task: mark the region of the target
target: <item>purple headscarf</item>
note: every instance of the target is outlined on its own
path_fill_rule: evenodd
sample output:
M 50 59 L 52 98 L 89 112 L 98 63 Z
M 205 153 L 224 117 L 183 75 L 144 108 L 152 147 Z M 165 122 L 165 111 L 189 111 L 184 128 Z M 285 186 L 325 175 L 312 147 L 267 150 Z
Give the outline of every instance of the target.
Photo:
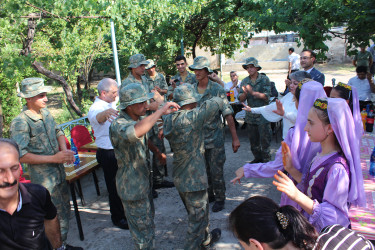
M 336 137 L 348 163 L 350 168 L 350 186 L 348 200 L 352 205 L 361 206 L 366 206 L 366 196 L 365 198 L 363 179 L 360 161 L 360 154 L 359 141 L 362 134 L 357 133 L 354 120 L 350 110 L 344 99 L 338 98 L 327 98 L 328 102 L 328 116 Z M 354 109 L 353 114 L 354 116 Z
M 314 103 L 316 99 L 326 97 L 326 94 L 321 83 L 314 81 L 303 83 L 299 99 L 299 102 L 297 116 L 294 133 L 290 150 L 291 150 L 292 158 L 294 167 L 298 170 L 303 174 L 307 171 L 311 162 L 313 158 L 317 153 L 321 151 L 320 143 L 315 142 L 311 143 L 306 131 L 304 131 L 305 126 L 307 122 L 308 113 Z
M 362 120 L 360 112 L 360 108 L 358 94 L 357 90 L 355 87 L 351 86 L 352 90 L 351 92 L 352 96 L 352 104 L 353 116 L 356 134 L 358 135 L 359 144 L 364 131 Z

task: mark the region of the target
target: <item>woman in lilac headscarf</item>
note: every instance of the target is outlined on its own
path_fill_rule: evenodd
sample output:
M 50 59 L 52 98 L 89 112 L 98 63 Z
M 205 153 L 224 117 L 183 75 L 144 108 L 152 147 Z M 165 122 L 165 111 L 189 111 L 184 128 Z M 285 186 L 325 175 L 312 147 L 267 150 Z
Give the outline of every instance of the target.
M 358 138 L 360 141 L 362 134 L 363 136 L 364 130 L 360 112 L 360 107 L 359 102 L 358 93 L 355 87 L 340 82 L 331 90 L 330 97 L 333 98 L 343 98 L 348 104 L 352 112 L 355 126 L 356 133 L 359 135 Z
M 326 97 L 323 87 L 319 82 L 310 80 L 306 81 L 302 81 L 298 86 L 295 93 L 295 101 L 298 106 L 296 125 L 290 129 L 284 141 L 289 147 L 293 148 L 292 155 L 300 156 L 302 157 L 295 157 L 295 161 L 299 161 L 297 166 L 308 166 L 312 159 L 320 149 L 319 143 L 315 143 L 312 147 L 304 128 L 307 121 L 307 114 L 309 110 L 313 105 L 314 102 L 317 98 Z M 276 153 L 275 160 L 270 162 L 264 163 L 246 164 L 236 171 L 236 177 L 230 182 L 235 183 L 240 183 L 240 179 L 245 176 L 247 178 L 271 178 L 279 170 L 283 169 L 281 146 Z M 296 206 L 296 203 L 291 201 L 286 195 L 282 195 L 280 205 L 291 205 Z M 303 140 L 303 143 L 299 144 L 299 140 Z M 304 100 L 301 101 L 299 105 L 299 100 Z
M 360 163 L 360 157 L 359 146 L 352 115 L 348 105 L 340 98 L 317 99 L 308 114 L 308 121 L 305 128 L 312 142 L 317 142 L 321 144 L 322 151 L 316 155 L 308 169 L 303 175 L 293 167 L 294 161 L 292 161 L 290 152 L 283 150 L 283 155 L 285 162 L 285 168 L 288 172 L 299 184 L 300 189 L 297 189 L 292 180 L 279 170 L 275 177 L 274 184 L 278 190 L 284 193 L 292 200 L 296 202 L 303 209 L 303 213 L 314 226 L 319 231 L 326 226 L 335 224 L 339 224 L 346 227 L 350 225 L 348 210 L 350 205 L 354 205 L 365 206 L 365 197 L 362 173 Z

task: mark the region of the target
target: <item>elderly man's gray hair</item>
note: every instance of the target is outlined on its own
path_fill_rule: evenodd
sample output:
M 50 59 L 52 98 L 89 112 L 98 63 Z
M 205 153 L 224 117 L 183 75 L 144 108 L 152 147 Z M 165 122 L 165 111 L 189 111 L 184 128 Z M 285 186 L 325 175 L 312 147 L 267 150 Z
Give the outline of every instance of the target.
M 290 74 L 290 78 L 299 82 L 306 78 L 310 78 L 311 80 L 311 76 L 308 72 L 304 71 L 297 71 L 295 72 L 294 72 Z
M 117 86 L 117 82 L 114 80 L 110 78 L 105 78 L 101 80 L 97 86 L 98 91 L 99 95 L 104 91 L 107 91 L 108 92 L 113 85 Z

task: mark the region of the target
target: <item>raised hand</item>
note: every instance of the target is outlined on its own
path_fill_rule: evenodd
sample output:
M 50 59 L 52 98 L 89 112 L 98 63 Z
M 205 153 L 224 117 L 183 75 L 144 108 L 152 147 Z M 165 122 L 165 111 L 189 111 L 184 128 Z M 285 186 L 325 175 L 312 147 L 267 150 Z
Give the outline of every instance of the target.
M 174 112 L 178 110 L 180 107 L 177 103 L 173 102 L 167 102 L 167 104 L 166 102 L 162 108 L 161 108 L 163 116 L 164 115 L 166 115 Z
M 272 111 L 273 112 L 281 116 L 284 116 L 285 113 L 283 105 L 280 100 L 276 100 L 276 105 L 277 109 Z
M 243 108 L 241 109 L 249 112 L 251 112 L 251 107 L 246 105 L 246 104 L 242 102 Z
M 290 199 L 295 201 L 300 191 L 297 188 L 294 184 L 292 180 L 286 175 L 282 172 L 283 171 L 278 170 L 277 174 L 274 175 L 274 178 L 277 179 L 273 181 L 273 185 L 274 185 L 278 188 L 276 189 L 286 194 Z
M 243 91 L 247 94 L 248 94 L 252 95 L 254 91 L 253 90 L 252 88 L 249 84 L 245 86 L 242 86 Z

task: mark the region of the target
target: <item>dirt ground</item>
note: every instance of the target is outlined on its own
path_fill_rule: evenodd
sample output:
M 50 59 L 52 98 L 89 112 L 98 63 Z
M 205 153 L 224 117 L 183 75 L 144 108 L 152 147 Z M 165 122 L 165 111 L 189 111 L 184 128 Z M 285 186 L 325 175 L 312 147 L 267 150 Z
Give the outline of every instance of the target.
M 98 173 L 101 195 L 97 196 L 91 174 L 83 177 L 81 182 L 85 201 L 84 206 L 79 201 L 79 207 L 85 239 L 83 242 L 79 238 L 77 226 L 72 205 L 68 243 L 77 246 L 81 246 L 85 249 L 133 249 L 133 244 L 129 230 L 122 230 L 113 226 L 110 219 L 108 196 L 106 189 L 102 170 L 98 169 Z M 227 160 L 224 169 L 224 173 L 226 184 L 226 202 L 224 211 L 216 213 L 210 212 L 210 226 L 211 230 L 217 227 L 221 228 L 222 232 L 221 240 L 211 249 L 241 249 L 239 243 L 228 229 L 228 214 L 246 198 L 256 195 L 263 195 L 271 198 L 277 202 L 280 202 L 280 194 L 272 184 L 272 179 L 244 179 L 241 185 L 234 185 L 230 183 L 236 169 L 242 166 L 245 162 L 253 159 L 245 130 L 237 129 L 241 144 L 239 151 L 235 155 L 231 148 L 231 137 L 226 127 L 226 140 L 225 144 Z M 187 227 L 187 214 L 176 189 L 158 189 L 159 196 L 155 201 L 155 217 L 156 249 L 182 249 Z M 341 81 L 346 82 L 355 75 L 354 67 L 347 65 L 317 65 L 317 69 L 321 70 L 326 75 L 326 86 L 331 86 L 331 78 L 337 78 L 336 82 Z M 266 72 L 270 79 L 275 82 L 278 91 L 284 91 L 284 80 L 286 76 L 286 71 Z M 172 181 L 172 159 L 173 153 L 171 153 L 166 142 L 167 150 L 169 175 L 166 179 Z M 277 142 L 273 137 L 271 152 L 273 156 L 280 145 L 280 138 Z M 245 72 L 239 72 L 241 80 L 246 76 Z

